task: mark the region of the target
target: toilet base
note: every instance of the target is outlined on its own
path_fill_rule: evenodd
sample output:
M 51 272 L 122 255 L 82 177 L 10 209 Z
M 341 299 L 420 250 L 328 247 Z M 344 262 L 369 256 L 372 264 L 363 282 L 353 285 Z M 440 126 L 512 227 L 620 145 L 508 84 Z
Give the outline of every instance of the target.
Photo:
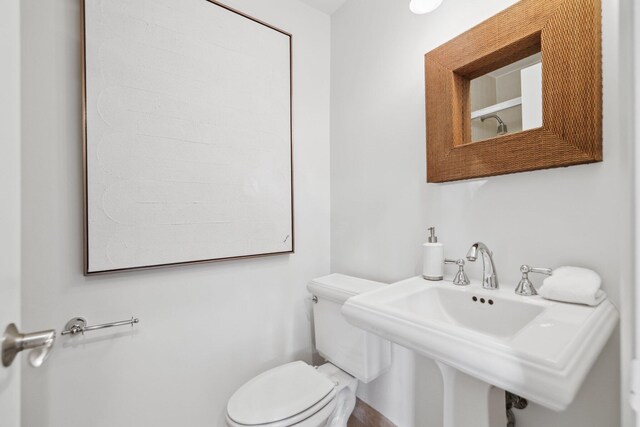
M 327 363 L 318 367 L 317 370 L 328 377 L 333 381 L 339 383 L 335 399 L 336 405 L 334 411 L 327 421 L 326 427 L 346 427 L 349 418 L 353 412 L 356 402 L 356 392 L 359 383 L 357 379 L 351 376 L 331 363 Z

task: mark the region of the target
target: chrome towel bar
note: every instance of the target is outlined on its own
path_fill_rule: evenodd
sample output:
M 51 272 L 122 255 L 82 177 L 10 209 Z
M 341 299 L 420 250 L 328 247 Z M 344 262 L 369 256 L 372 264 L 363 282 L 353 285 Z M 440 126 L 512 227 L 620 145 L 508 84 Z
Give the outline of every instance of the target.
M 81 317 L 74 317 L 66 323 L 65 328 L 61 333 L 61 335 L 67 335 L 69 334 L 74 335 L 85 332 L 108 328 L 119 326 L 131 325 L 133 328 L 133 325 L 139 323 L 139 319 L 133 317 L 129 320 L 120 321 L 116 322 L 87 326 L 87 320 Z

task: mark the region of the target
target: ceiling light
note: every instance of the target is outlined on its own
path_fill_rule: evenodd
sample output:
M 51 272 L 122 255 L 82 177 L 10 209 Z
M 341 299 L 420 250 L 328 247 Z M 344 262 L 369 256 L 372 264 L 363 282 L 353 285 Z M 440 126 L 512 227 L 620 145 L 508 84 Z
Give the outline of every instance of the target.
M 443 0 L 411 0 L 409 8 L 413 13 L 418 14 L 425 14 L 430 12 L 434 10 L 440 6 Z

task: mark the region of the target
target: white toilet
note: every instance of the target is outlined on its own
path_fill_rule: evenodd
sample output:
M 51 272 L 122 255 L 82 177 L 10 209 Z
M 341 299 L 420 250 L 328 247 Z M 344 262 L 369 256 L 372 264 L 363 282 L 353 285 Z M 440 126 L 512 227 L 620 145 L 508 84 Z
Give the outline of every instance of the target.
M 229 427 L 257 426 L 262 427 L 318 427 L 322 426 L 345 427 L 356 402 L 355 394 L 359 381 L 367 383 L 376 378 L 387 370 L 390 364 L 390 343 L 353 326 L 346 322 L 341 313 L 342 305 L 349 297 L 386 286 L 380 283 L 338 274 L 333 274 L 311 281 L 307 287 L 314 296 L 314 316 L 316 347 L 320 354 L 329 362 L 316 368 L 302 361 L 293 362 L 269 370 L 253 378 L 237 390 L 228 402 L 226 420 Z

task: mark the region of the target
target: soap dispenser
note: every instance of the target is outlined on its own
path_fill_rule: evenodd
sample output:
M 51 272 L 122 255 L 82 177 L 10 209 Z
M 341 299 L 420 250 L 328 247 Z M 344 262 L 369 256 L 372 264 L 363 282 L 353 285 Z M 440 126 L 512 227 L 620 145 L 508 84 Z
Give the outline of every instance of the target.
M 423 246 L 423 278 L 427 280 L 438 281 L 443 279 L 444 265 L 444 246 L 442 243 L 438 243 L 438 239 L 435 233 L 435 228 L 433 227 L 428 228 L 429 234 L 427 242 Z

